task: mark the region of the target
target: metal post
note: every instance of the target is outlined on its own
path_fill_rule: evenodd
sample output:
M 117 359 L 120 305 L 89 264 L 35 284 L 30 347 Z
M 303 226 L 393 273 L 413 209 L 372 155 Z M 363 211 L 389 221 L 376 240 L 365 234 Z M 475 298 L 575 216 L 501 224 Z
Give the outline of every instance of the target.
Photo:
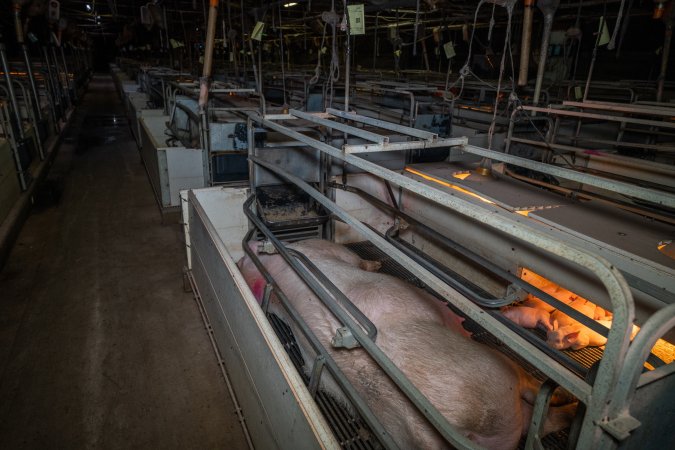
M 598 46 L 602 33 L 603 28 L 605 23 L 604 17 L 601 17 L 599 30 L 598 32 L 593 50 L 592 57 L 590 64 L 589 71 L 585 86 L 583 98 L 582 102 L 586 102 L 588 94 L 590 89 L 590 85 L 597 55 Z M 578 135 L 578 129 L 577 132 Z
M 351 36 L 347 30 L 346 41 L 346 47 L 345 70 L 345 83 L 344 104 L 344 108 L 345 112 L 349 112 L 350 88 L 350 70 L 351 66 L 350 61 L 350 45 L 349 41 Z
M 207 113 L 207 109 L 209 97 L 210 79 L 212 66 L 218 4 L 218 0 L 210 0 L 209 5 L 209 10 L 205 48 L 203 71 L 200 80 L 199 109 L 201 128 L 201 136 L 203 156 L 203 161 L 205 173 L 205 179 L 210 181 L 211 177 L 209 168 L 210 162 L 210 137 Z
M 663 94 L 665 80 L 668 64 L 673 31 L 673 20 L 674 19 L 670 18 L 666 21 L 666 25 L 664 41 L 662 52 L 662 57 L 661 66 L 658 79 L 656 101 L 661 103 Z
M 62 99 L 66 101 L 67 105 L 70 106 L 70 99 L 66 92 L 68 88 L 67 85 L 67 73 L 66 76 L 66 82 L 65 91 L 61 78 L 61 70 L 59 66 L 57 55 L 56 56 L 55 44 L 51 44 L 51 52 L 57 78 L 57 82 Z
M 12 128 L 11 119 L 6 102 L 0 100 L 0 128 L 7 126 L 6 136 L 11 144 L 12 151 L 20 184 L 20 187 L 22 191 L 26 190 L 28 183 L 25 172 L 22 167 L 21 158 L 19 154 L 19 147 L 17 144 Z
M 528 79 L 529 60 L 532 28 L 533 10 L 535 0 L 524 0 L 523 25 L 521 43 L 521 50 L 518 82 L 518 86 L 526 86 Z
M 537 105 L 539 100 L 548 51 L 549 42 L 554 16 L 559 4 L 559 0 L 540 0 L 537 5 L 544 15 L 544 29 L 543 31 L 538 70 L 533 101 L 533 105 Z
M 9 99 L 12 106 L 15 123 L 19 138 L 23 141 L 24 135 L 23 126 L 19 108 L 10 74 L 10 70 L 6 55 L 6 48 L 4 44 L 0 42 L 0 63 L 2 64 L 2 68 L 7 86 L 7 90 L 9 95 Z
M 67 62 L 63 45 L 60 46 L 60 51 L 63 62 L 64 69 L 66 82 L 66 87 L 69 91 L 69 97 L 73 102 L 77 101 L 76 88 L 74 84 L 74 80 L 71 84 Z
M 20 3 L 16 2 L 14 4 L 14 10 L 15 26 L 17 41 L 21 46 L 27 73 L 29 80 L 32 94 L 35 100 L 37 120 L 42 120 L 42 112 L 40 108 L 40 103 L 39 94 L 37 89 L 27 46 L 24 41 L 23 36 L 23 31 L 21 19 L 20 17 L 21 7 Z
M 60 132 L 58 122 L 60 118 L 60 112 L 57 112 L 57 103 L 61 104 L 57 99 L 57 91 L 53 77 L 51 65 L 49 59 L 48 52 L 45 46 L 42 46 L 42 48 L 46 69 L 47 67 L 47 72 L 45 75 L 45 86 L 50 96 L 50 100 L 52 115 L 54 120 L 53 121 L 54 130 L 58 133 Z

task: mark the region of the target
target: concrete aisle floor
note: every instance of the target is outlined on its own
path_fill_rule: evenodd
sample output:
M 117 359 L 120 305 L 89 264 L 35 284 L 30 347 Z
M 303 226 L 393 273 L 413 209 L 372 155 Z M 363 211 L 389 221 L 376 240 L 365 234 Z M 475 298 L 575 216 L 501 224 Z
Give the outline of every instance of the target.
M 0 448 L 245 448 L 245 441 L 193 297 L 183 291 L 182 268 L 185 258 L 180 225 L 162 225 L 155 200 L 125 119 L 122 127 L 91 128 L 99 115 L 124 114 L 109 75 L 95 76 L 48 178 L 53 191 L 63 190 L 59 200 L 46 194 L 48 204 L 36 207 L 25 225 L 4 270 L 0 274 Z

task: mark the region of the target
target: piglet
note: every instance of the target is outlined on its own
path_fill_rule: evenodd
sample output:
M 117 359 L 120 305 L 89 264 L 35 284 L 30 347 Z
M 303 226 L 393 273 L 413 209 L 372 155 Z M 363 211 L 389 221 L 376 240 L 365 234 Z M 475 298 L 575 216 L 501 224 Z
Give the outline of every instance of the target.
M 596 305 L 593 317 L 594 320 L 611 320 L 612 318 L 612 313 L 599 306 Z
M 558 323 L 554 320 L 552 326 L 553 329 L 547 333 L 547 344 L 551 347 L 557 349 L 565 349 L 569 348 L 576 350 L 590 346 L 601 346 L 606 344 L 607 338 L 585 326 L 578 322 L 573 324 L 560 327 Z M 612 323 L 612 320 L 598 320 L 597 322 L 609 329 Z M 639 330 L 638 326 L 633 325 L 631 333 L 631 339 L 633 339 Z
M 510 320 L 519 325 L 525 328 L 539 328 L 545 331 L 551 330 L 552 326 L 550 322 L 550 314 L 546 311 L 542 309 L 526 306 L 512 306 L 502 308 L 502 314 Z
M 606 344 L 607 340 L 605 337 L 584 326 L 578 322 L 563 326 L 559 326 L 557 320 L 553 320 L 552 329 L 547 334 L 547 344 L 551 347 L 559 350 L 569 348 L 576 350 L 590 346 L 601 346 Z M 601 324 L 607 327 L 611 327 L 611 321 L 597 321 Z
M 568 305 L 589 318 L 593 318 L 596 310 L 596 306 L 581 297 L 577 297 Z M 560 328 L 563 327 L 580 323 L 559 310 L 556 310 L 551 313 L 551 321 L 557 321 Z
M 566 304 L 568 304 L 578 298 L 575 294 L 552 282 L 547 282 L 546 284 L 538 285 L 539 289 L 560 301 Z M 542 309 L 550 313 L 554 311 L 555 307 L 533 295 L 534 294 L 529 294 L 523 303 L 526 306 Z

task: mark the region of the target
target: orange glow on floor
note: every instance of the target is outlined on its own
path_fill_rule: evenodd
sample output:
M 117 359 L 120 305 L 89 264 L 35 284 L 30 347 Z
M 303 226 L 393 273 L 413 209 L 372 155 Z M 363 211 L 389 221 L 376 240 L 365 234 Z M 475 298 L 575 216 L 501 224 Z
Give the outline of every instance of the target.
M 675 259 L 675 246 L 672 241 L 668 240 L 666 241 L 662 241 L 657 244 L 657 248 L 660 252 L 669 257 Z
M 434 182 L 441 185 L 455 190 L 461 192 L 474 198 L 476 198 L 483 202 L 490 204 L 495 204 L 494 202 L 488 199 L 459 186 L 437 178 L 428 175 L 408 167 L 404 170 L 421 177 L 426 180 Z
M 457 173 L 453 174 L 453 177 L 459 179 L 464 180 L 470 176 L 471 175 L 470 172 L 463 172 L 461 173 Z

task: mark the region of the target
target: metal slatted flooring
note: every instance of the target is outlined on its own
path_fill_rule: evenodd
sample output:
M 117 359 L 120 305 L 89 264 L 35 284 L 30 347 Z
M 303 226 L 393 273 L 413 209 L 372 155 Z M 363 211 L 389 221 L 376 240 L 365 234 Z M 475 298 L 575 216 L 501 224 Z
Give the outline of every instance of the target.
M 380 443 L 375 439 L 366 423 L 359 417 L 355 417 L 347 407 L 327 393 L 319 389 L 315 397 L 316 402 L 342 448 L 352 450 L 373 450 L 382 448 Z M 273 313 L 268 313 L 267 316 L 277 335 L 290 357 L 294 365 L 303 378 L 306 384 L 309 384 L 309 377 L 306 373 L 305 362 L 291 328 L 280 318 Z

